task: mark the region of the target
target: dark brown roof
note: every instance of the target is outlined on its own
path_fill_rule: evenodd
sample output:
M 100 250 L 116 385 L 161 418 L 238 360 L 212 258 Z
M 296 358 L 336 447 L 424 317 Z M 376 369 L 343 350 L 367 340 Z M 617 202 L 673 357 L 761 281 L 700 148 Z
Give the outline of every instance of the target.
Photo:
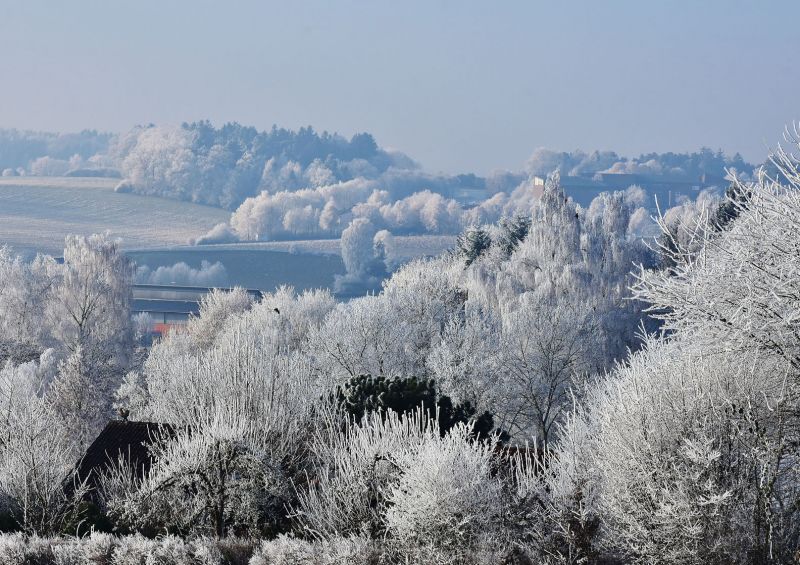
M 77 482 L 87 481 L 87 485 L 94 491 L 98 485 L 99 474 L 119 459 L 120 455 L 127 461 L 132 463 L 137 477 L 140 477 L 149 470 L 152 461 L 148 449 L 154 440 L 164 435 L 174 435 L 173 427 L 167 424 L 118 420 L 111 420 L 88 448 L 85 454 L 76 466 Z

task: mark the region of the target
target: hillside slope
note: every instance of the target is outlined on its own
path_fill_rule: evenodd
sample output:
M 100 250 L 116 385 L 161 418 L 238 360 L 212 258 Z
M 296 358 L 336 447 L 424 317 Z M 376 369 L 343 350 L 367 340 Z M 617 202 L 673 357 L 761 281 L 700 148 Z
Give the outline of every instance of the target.
M 124 248 L 147 248 L 157 246 L 185 244 L 189 239 L 203 234 L 216 224 L 228 220 L 230 213 L 217 208 L 154 197 L 117 193 L 113 189 L 119 179 L 48 177 L 0 177 L 0 245 L 9 245 L 17 252 L 29 254 L 38 251 L 60 255 L 67 234 L 86 234 L 109 231 L 112 236 L 122 238 Z

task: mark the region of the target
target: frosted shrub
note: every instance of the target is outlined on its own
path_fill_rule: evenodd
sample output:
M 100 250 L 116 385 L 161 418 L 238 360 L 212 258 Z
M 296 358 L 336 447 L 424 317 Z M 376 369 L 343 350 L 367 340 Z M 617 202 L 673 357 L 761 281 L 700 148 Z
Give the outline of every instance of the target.
M 5 565 L 224 565 L 247 565 L 253 551 L 253 542 L 234 538 L 223 541 L 199 537 L 188 542 L 177 536 L 167 536 L 156 539 L 150 539 L 137 535 L 118 538 L 110 534 L 93 532 L 89 538 L 43 538 L 18 534 L 0 534 L 0 564 Z
M 202 537 L 191 541 L 191 551 L 196 565 L 221 565 L 223 562 L 223 556 L 217 541 L 211 538 Z
M 107 533 L 93 532 L 90 537 L 73 540 L 64 539 L 63 543 L 53 545 L 54 563 L 57 565 L 103 565 L 110 564 L 113 551 L 117 543 L 117 538 Z
M 148 539 L 138 535 L 120 538 L 119 544 L 113 552 L 112 565 L 195 565 L 197 562 L 192 555 L 191 546 L 178 537 L 168 536 L 154 540 Z
M 438 424 L 420 412 L 402 417 L 391 411 L 384 418 L 378 413 L 368 414 L 359 424 L 349 423 L 342 434 L 336 429 L 320 431 L 311 446 L 317 465 L 313 482 L 298 493 L 299 506 L 296 517 L 302 527 L 314 535 L 329 539 L 341 536 L 366 534 L 376 538 L 382 533 L 385 509 L 385 494 L 398 478 L 398 471 L 393 459 L 408 451 L 413 451 L 429 437 L 439 437 Z
M 83 547 L 75 542 L 56 545 L 52 547 L 53 559 L 52 563 L 56 565 L 90 565 L 94 563 L 108 563 L 104 560 L 92 561 L 88 560 Z
M 399 478 L 387 495 L 386 529 L 392 544 L 405 559 L 435 563 L 497 562 L 504 551 L 504 542 L 498 531 L 503 509 L 503 494 L 500 479 L 492 476 L 497 459 L 494 441 L 478 442 L 470 439 L 471 426 L 459 423 L 443 437 L 426 436 L 418 449 L 399 453 L 392 459 L 398 470 Z
M 9 564 L 22 563 L 25 555 L 25 539 L 21 533 L 9 534 L 0 535 L 0 562 Z
M 656 555 L 668 563 L 748 562 L 750 552 L 785 550 L 796 518 L 796 512 L 789 501 L 797 500 L 796 431 L 787 424 L 786 403 L 797 394 L 787 387 L 785 362 L 774 356 L 734 355 L 710 352 L 700 345 L 682 340 L 648 343 L 647 350 L 634 356 L 628 366 L 619 369 L 589 397 L 591 432 L 595 445 L 592 457 L 599 484 L 598 500 L 608 547 L 628 554 L 635 562 L 650 562 Z
M 457 563 L 495 563 L 508 553 L 508 546 L 501 528 L 507 496 L 501 479 L 496 473 L 498 460 L 496 439 L 480 442 L 471 439 L 471 424 L 458 424 L 442 438 L 436 421 L 419 412 L 404 416 L 389 412 L 383 416 L 376 413 L 365 416 L 361 422 L 348 424 L 343 433 L 336 431 L 320 431 L 312 446 L 318 467 L 307 489 L 298 491 L 299 506 L 296 517 L 301 527 L 319 539 L 323 547 L 333 546 L 352 536 L 374 540 L 392 557 L 404 562 Z M 307 545 L 287 538 L 287 551 L 310 551 Z M 271 545 L 269 551 L 278 551 Z
M 250 561 L 249 565 L 363 565 L 378 563 L 377 553 L 375 543 L 362 536 L 338 537 L 322 541 L 310 541 L 298 539 L 287 535 L 282 535 L 273 540 L 263 541 L 261 546 L 255 553 Z
M 35 536 L 29 537 L 18 533 L 16 534 L 4 534 L 0 535 L 0 562 L 4 565 L 49 565 L 53 562 L 53 550 L 52 545 L 58 542 L 51 539 Z

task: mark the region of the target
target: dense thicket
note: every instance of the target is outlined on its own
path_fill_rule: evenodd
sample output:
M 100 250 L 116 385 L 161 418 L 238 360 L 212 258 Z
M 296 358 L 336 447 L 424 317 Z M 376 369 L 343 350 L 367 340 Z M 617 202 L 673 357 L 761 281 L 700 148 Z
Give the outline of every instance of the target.
M 7 401 L 3 408 L 3 460 L 18 463 L 0 468 L 0 492 L 28 532 L 59 532 L 72 509 L 57 488 L 31 490 L 38 481 L 51 485 L 71 467 L 53 421 L 74 422 L 72 437 L 85 437 L 86 407 L 110 406 L 110 399 L 82 396 L 99 377 L 131 367 L 113 398 L 132 418 L 170 423 L 176 433 L 154 439 L 152 468 L 137 477 L 121 460 L 107 469 L 98 494 L 104 513 L 121 531 L 171 531 L 187 537 L 247 535 L 264 539 L 251 562 L 409 563 L 791 563 L 799 549 L 800 344 L 796 332 L 800 301 L 800 178 L 794 158 L 779 152 L 780 182 L 761 171 L 752 182 L 735 179 L 724 208 L 712 197 L 671 210 L 661 219 L 663 237 L 648 248 L 637 235 L 641 195 L 637 190 L 601 195 L 585 210 L 566 197 L 554 175 L 522 215 L 470 229 L 452 253 L 401 265 L 377 293 L 337 304 L 328 291 L 296 293 L 284 287 L 256 302 L 239 289 L 209 293 L 187 326 L 156 341 L 140 364 L 75 352 L 113 351 L 120 319 L 109 305 L 92 322 L 76 323 L 74 297 L 95 296 L 86 304 L 108 304 L 94 289 L 124 288 L 133 272 L 103 240 L 71 240 L 63 267 L 42 257 L 28 266 L 8 257 L 0 265 L 8 287 L 47 298 L 48 325 L 22 324 L 26 338 L 6 338 L 8 349 L 40 360 L 26 363 L 14 353 L 2 372 Z M 371 268 L 391 241 L 363 221 L 353 229 L 350 262 L 359 269 Z M 3 306 L 19 320 L 31 320 L 30 300 L 0 293 Z M 508 431 L 507 444 L 495 433 L 476 434 L 475 414 L 490 413 L 497 428 Z M 448 405 L 476 411 L 443 421 L 424 408 Z M 62 361 L 52 386 L 47 376 L 53 354 Z M 48 339 L 64 348 L 41 350 Z
M 101 236 L 67 238 L 63 263 L 56 262 L 52 257 L 40 256 L 29 264 L 12 255 L 7 248 L 0 248 L 0 411 L 0 491 L 3 496 L 0 511 L 27 531 L 54 532 L 71 520 L 72 502 L 62 488 L 71 468 L 112 415 L 112 402 L 123 375 L 136 356 L 130 301 L 133 266 L 118 249 L 117 244 Z

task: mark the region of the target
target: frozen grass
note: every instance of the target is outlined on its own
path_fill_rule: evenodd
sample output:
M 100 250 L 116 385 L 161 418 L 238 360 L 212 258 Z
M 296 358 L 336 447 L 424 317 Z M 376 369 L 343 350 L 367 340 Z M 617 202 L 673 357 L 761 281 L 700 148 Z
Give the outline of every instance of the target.
M 4 565 L 248 565 L 255 548 L 259 546 L 259 557 L 263 552 L 257 541 L 232 538 L 221 540 L 202 538 L 187 540 L 173 536 L 165 536 L 154 539 L 148 539 L 138 535 L 119 537 L 97 532 L 86 538 L 24 536 L 20 534 L 0 534 L 0 562 Z
M 0 245 L 9 244 L 15 251 L 30 254 L 37 251 L 61 255 L 65 236 L 69 234 L 88 234 L 109 231 L 113 236 L 122 238 L 124 248 L 145 248 L 168 245 L 179 245 L 205 233 L 216 224 L 229 220 L 230 213 L 224 210 L 190 203 L 132 194 L 115 193 L 113 189 L 120 179 L 94 178 L 24 177 L 0 178 Z

